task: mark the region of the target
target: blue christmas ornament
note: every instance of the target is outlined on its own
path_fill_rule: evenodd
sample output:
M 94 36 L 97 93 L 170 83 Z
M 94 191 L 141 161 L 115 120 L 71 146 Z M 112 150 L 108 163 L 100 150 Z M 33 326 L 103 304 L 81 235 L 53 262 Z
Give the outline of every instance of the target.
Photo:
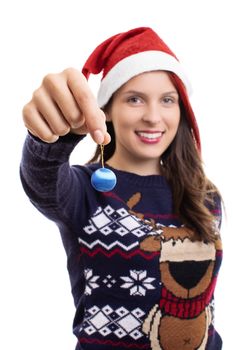
M 103 167 L 98 169 L 92 174 L 91 179 L 91 183 L 94 188 L 98 191 L 103 192 L 107 192 L 111 190 L 115 187 L 116 183 L 116 176 L 112 170 Z
M 92 175 L 91 178 L 91 183 L 94 188 L 98 191 L 103 192 L 107 192 L 111 190 L 115 187 L 117 180 L 116 181 L 116 176 L 113 171 L 109 169 L 104 167 L 104 144 L 100 145 L 101 151 L 101 158 L 102 168 L 97 169 Z

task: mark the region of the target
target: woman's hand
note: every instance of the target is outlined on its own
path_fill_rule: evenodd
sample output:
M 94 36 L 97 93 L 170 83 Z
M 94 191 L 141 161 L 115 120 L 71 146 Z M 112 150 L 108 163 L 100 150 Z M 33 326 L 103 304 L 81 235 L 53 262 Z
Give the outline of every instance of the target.
M 43 80 L 41 85 L 33 94 L 31 101 L 24 106 L 23 111 L 23 118 L 25 125 L 31 133 L 46 142 L 51 143 L 56 141 L 59 137 L 69 133 L 82 134 L 90 133 L 94 141 L 98 144 L 106 144 L 110 142 L 110 136 L 107 132 L 105 121 L 105 113 L 98 107 L 97 102 L 89 87 L 85 77 L 78 70 L 69 68 L 58 74 L 48 74 Z

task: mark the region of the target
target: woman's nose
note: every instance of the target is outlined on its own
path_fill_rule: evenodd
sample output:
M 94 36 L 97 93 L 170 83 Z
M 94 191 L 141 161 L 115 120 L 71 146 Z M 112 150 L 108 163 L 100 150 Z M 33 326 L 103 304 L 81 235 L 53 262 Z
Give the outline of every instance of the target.
M 162 118 L 161 115 L 161 111 L 157 103 L 152 103 L 148 105 L 147 106 L 144 111 L 143 117 L 142 119 L 146 122 L 153 124 L 156 124 L 160 122 Z

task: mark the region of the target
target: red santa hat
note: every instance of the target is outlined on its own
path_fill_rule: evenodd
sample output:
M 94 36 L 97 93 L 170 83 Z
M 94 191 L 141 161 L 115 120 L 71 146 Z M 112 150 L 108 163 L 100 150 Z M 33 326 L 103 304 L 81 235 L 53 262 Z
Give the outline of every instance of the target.
M 190 126 L 198 148 L 200 148 L 200 137 L 197 123 L 188 98 L 191 91 L 191 86 L 184 69 L 175 55 L 159 36 L 150 28 L 146 27 L 140 27 L 113 36 L 106 40 L 98 46 L 96 48 L 89 57 L 83 67 L 82 72 L 88 80 L 90 74 L 98 74 L 102 72 L 102 78 L 97 98 L 100 108 L 102 108 L 107 104 L 111 97 L 122 85 L 135 76 L 141 73 L 150 71 L 163 70 L 173 72 L 179 79 L 182 83 L 179 86 L 179 91 L 182 95 L 182 99 L 188 116 Z

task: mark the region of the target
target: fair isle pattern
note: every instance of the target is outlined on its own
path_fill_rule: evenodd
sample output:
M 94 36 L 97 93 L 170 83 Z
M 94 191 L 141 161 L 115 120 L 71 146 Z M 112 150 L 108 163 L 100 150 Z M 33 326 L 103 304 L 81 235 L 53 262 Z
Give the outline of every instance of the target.
M 135 296 L 145 296 L 147 291 L 148 290 L 152 290 L 156 288 L 152 284 L 156 279 L 152 277 L 147 277 L 147 271 L 145 270 L 138 271 L 136 270 L 130 270 L 130 276 L 121 276 L 121 278 L 125 283 L 121 285 L 121 288 L 129 289 L 130 295 Z
M 125 208 L 121 208 L 116 210 L 109 205 L 104 208 L 98 207 L 97 211 L 89 220 L 89 225 L 84 227 L 84 231 L 89 235 L 90 235 L 98 231 L 99 232 L 106 236 L 110 235 L 113 232 L 117 233 L 121 237 L 125 236 L 129 233 L 131 233 L 137 237 L 141 237 L 149 233 L 153 228 L 146 224 L 135 216 L 130 214 Z
M 139 308 L 136 308 L 131 311 L 124 307 L 121 307 L 114 309 L 109 305 L 105 305 L 102 309 L 95 305 L 87 310 L 86 309 L 85 320 L 83 324 L 83 329 L 85 333 L 89 336 L 98 333 L 105 337 L 113 334 L 120 339 L 128 335 L 132 339 L 136 340 L 144 336 L 143 332 L 141 331 L 142 323 L 142 319 L 145 315 L 145 312 Z
M 92 294 L 92 290 L 98 288 L 99 286 L 99 284 L 97 284 L 97 280 L 98 280 L 100 276 L 94 276 L 93 274 L 93 270 L 91 269 L 85 269 L 84 272 L 84 274 L 86 282 L 85 292 L 83 292 L 87 295 L 91 295 Z
M 89 249 L 83 246 L 79 249 L 83 254 L 87 255 L 92 258 L 98 255 L 99 254 L 103 255 L 109 259 L 115 255 L 118 255 L 127 260 L 131 259 L 136 256 L 140 256 L 145 260 L 153 260 L 155 256 L 159 256 L 157 252 L 147 253 L 144 252 L 138 248 L 134 250 L 129 253 L 127 251 L 125 252 L 118 247 L 115 248 L 110 251 L 105 250 L 101 247 L 97 247 L 96 249 L 92 250 L 92 245 L 89 245 Z M 78 241 L 83 243 L 83 244 L 88 246 L 88 243 L 83 240 Z M 99 244 L 96 241 L 95 244 Z M 101 241 L 100 244 L 101 246 Z
M 85 294 L 96 296 L 101 293 L 107 296 L 109 292 L 105 289 L 111 289 L 111 294 L 116 293 L 124 300 L 137 300 L 137 309 L 130 310 L 125 303 L 116 309 L 116 305 L 108 304 L 103 306 L 97 303 L 89 307 L 85 315 L 82 331 L 87 335 L 81 338 L 85 342 L 88 337 L 102 342 L 98 337 L 103 337 L 102 341 L 111 337 L 115 337 L 122 341 L 128 338 L 130 342 L 137 341 L 145 341 L 145 336 L 150 339 L 151 350 L 163 349 L 170 349 L 173 344 L 169 339 L 169 346 L 162 347 L 168 341 L 166 327 L 170 328 L 170 323 L 179 324 L 181 328 L 178 332 L 177 339 L 173 342 L 182 350 L 186 339 L 192 350 L 206 347 L 208 336 L 208 330 L 212 323 L 211 308 L 212 284 L 215 284 L 213 274 L 217 245 L 211 244 L 204 244 L 191 239 L 192 233 L 183 225 L 178 227 L 172 224 L 166 225 L 151 221 L 151 226 L 143 220 L 143 215 L 132 210 L 127 211 L 125 208 L 115 209 L 108 205 L 104 207 L 99 206 L 96 212 L 92 215 L 84 229 L 85 235 L 79 238 L 82 253 L 91 258 L 98 255 L 109 259 L 114 256 L 116 252 L 123 257 L 120 251 L 125 254 L 124 259 L 131 259 L 131 267 L 119 275 L 113 271 L 113 266 L 108 266 L 108 274 L 102 275 L 102 270 L 98 268 L 85 270 L 86 283 Z M 182 305 L 198 305 L 202 294 L 204 299 L 204 309 L 197 314 L 199 318 L 190 316 L 181 317 Z M 207 259 L 208 264 L 204 278 L 202 269 L 196 274 L 197 280 L 197 285 L 189 290 L 190 279 L 186 272 L 188 268 L 203 265 Z M 154 254 L 158 255 L 154 263 L 159 262 L 159 269 L 165 284 L 162 284 L 161 277 L 153 272 L 153 267 L 148 270 L 147 261 L 153 264 Z M 145 296 L 153 307 L 149 311 L 144 308 L 139 300 L 143 300 Z M 194 335 L 190 336 L 188 325 L 190 321 L 195 329 Z M 150 262 L 137 252 L 141 250 L 152 258 Z M 209 288 L 201 283 L 202 277 L 211 284 Z M 136 255 L 131 254 L 136 252 L 139 259 L 138 264 L 134 265 Z M 161 292 L 159 301 L 153 300 L 153 294 L 158 296 Z M 140 196 L 133 196 L 131 202 L 136 202 Z M 88 264 L 93 267 L 93 259 Z M 192 297 L 186 297 L 189 293 L 193 293 Z M 172 314 L 177 309 L 179 314 Z M 178 293 L 182 290 L 184 297 Z M 175 289 L 178 283 L 179 290 Z M 147 266 L 146 270 L 141 266 Z M 213 263 L 210 266 L 209 260 Z M 139 309 L 142 315 L 138 314 Z M 165 328 L 164 323 L 168 324 Z
M 108 245 L 104 243 L 100 240 L 96 240 L 89 244 L 88 242 L 80 238 L 79 241 L 79 243 L 81 243 L 90 249 L 92 249 L 96 247 L 97 246 L 102 246 L 104 249 L 109 250 L 110 250 L 116 247 L 120 247 L 122 249 L 126 251 L 128 251 L 138 246 L 139 246 L 139 244 L 138 242 L 134 242 L 134 243 L 128 246 L 127 246 L 122 243 L 118 241 L 114 241 L 114 242 Z
M 111 289 L 116 283 L 120 288 L 125 289 L 129 291 L 129 295 L 134 296 L 145 296 L 147 292 L 155 289 L 156 288 L 153 284 L 156 278 L 146 276 L 148 271 L 144 270 L 136 271 L 138 270 L 130 270 L 128 276 L 120 276 L 120 279 L 118 280 L 109 274 L 101 279 L 99 275 L 95 275 L 92 269 L 85 269 L 84 272 L 86 282 L 85 291 L 85 295 L 91 295 L 94 289 L 101 288 L 99 287 Z

